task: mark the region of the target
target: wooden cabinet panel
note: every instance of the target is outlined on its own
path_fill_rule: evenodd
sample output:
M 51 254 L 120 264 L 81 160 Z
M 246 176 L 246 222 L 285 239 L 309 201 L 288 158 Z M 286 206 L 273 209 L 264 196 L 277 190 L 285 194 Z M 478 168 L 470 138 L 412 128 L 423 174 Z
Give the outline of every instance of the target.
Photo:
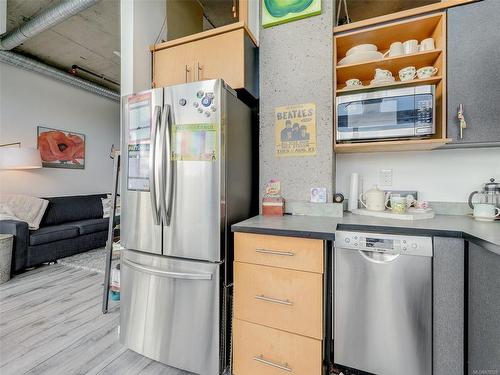
M 173 85 L 194 81 L 195 77 L 194 65 L 195 59 L 195 46 L 190 43 L 186 44 L 182 44 L 175 47 L 160 50 L 154 53 L 153 69 L 154 73 L 154 82 L 156 87 L 159 87 Z
M 240 319 L 319 339 L 323 338 L 323 278 L 321 274 L 235 262 L 234 267 L 235 278 L 234 283 L 234 316 Z
M 500 58 L 500 41 L 498 37 L 500 12 L 500 0 L 485 0 L 476 3 L 456 7 L 448 10 L 448 119 L 448 137 L 453 139 L 453 143 L 467 144 L 495 142 L 500 142 L 500 128 L 498 112 L 498 105 L 500 101 L 500 75 L 498 70 Z M 459 122 L 457 114 L 459 104 L 463 104 L 467 127 L 464 131 L 462 140 L 459 135 Z
M 213 37 L 200 40 L 192 43 L 195 50 L 195 80 L 202 80 L 222 78 L 233 88 L 237 89 L 245 87 L 244 74 L 244 30 L 240 29 L 228 33 L 224 33 Z
M 322 375 L 322 341 L 309 338 L 235 319 L 233 325 L 234 354 L 233 363 L 233 375 L 280 375 L 288 373 L 299 375 Z
M 258 98 L 258 77 L 257 73 L 258 57 L 257 48 L 242 23 L 239 27 L 234 26 L 223 28 L 216 33 L 200 33 L 198 39 L 184 38 L 160 44 L 151 49 L 154 55 L 153 70 L 155 87 L 159 87 L 211 79 L 222 79 L 234 89 L 245 89 L 254 97 Z
M 235 261 L 299 270 L 319 273 L 323 273 L 323 241 L 310 239 L 263 235 L 244 233 L 235 233 Z

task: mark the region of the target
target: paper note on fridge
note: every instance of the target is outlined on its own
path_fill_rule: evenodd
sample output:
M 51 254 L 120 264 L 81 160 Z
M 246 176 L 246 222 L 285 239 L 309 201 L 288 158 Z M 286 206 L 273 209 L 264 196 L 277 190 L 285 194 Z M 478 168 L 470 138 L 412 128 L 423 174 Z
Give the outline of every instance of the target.
M 172 128 L 172 160 L 183 161 L 216 161 L 218 152 L 218 124 L 214 123 L 205 123 L 203 124 L 175 124 Z

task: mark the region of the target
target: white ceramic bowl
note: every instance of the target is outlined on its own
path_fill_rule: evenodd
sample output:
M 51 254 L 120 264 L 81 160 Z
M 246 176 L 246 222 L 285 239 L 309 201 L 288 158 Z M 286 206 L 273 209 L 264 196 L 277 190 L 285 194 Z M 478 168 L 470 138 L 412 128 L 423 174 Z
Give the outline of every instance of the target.
M 376 45 L 372 44 L 361 44 L 351 48 L 347 51 L 346 56 L 349 56 L 355 53 L 373 51 L 377 51 L 378 49 Z
M 339 61 L 338 65 L 345 65 L 358 63 L 375 60 L 379 60 L 383 59 L 383 54 L 377 51 L 368 51 L 364 52 L 357 52 L 348 56 L 344 57 L 343 59 Z

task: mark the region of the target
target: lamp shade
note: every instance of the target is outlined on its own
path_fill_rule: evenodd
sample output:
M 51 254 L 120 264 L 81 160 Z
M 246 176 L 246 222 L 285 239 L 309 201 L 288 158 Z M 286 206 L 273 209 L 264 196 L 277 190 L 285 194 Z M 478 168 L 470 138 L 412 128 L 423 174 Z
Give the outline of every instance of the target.
M 39 150 L 35 148 L 15 147 L 0 147 L 0 169 L 33 169 L 42 168 L 41 158 Z

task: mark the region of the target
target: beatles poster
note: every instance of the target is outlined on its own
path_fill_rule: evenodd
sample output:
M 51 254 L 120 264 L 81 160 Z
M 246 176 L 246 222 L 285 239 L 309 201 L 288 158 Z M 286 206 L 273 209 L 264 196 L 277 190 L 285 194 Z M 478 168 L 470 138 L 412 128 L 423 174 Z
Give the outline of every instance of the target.
M 313 103 L 308 103 L 275 108 L 275 140 L 276 157 L 295 156 L 311 156 L 316 155 L 316 105 Z

